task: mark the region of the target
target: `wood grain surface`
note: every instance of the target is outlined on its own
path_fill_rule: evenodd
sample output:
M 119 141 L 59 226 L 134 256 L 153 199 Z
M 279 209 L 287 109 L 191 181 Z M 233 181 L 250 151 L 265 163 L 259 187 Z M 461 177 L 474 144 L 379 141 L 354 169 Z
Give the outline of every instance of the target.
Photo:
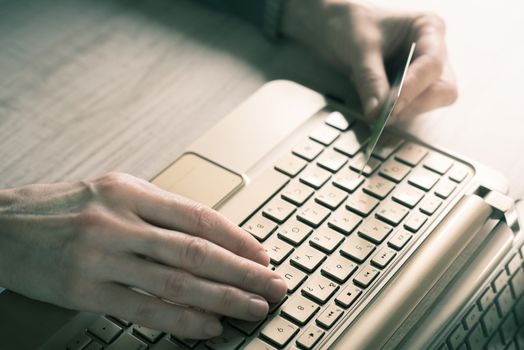
M 29 183 L 71 180 L 93 177 L 112 170 L 124 171 L 145 178 L 150 178 L 169 163 L 192 141 L 268 80 L 283 78 L 294 80 L 318 90 L 355 99 L 354 91 L 348 80 L 296 45 L 284 41 L 271 43 L 248 23 L 201 6 L 194 1 L 172 0 L 135 1 L 115 0 L 0 0 L 0 187 L 11 187 Z M 395 7 L 437 11 L 448 23 L 449 55 L 458 77 L 461 96 L 455 106 L 431 113 L 404 127 L 427 141 L 434 142 L 498 169 L 509 178 L 514 196 L 524 196 L 524 156 L 524 114 L 522 110 L 522 82 L 524 78 L 524 49 L 521 35 L 524 31 L 524 11 L 520 1 L 457 1 L 451 0 L 433 1 L 395 0 Z

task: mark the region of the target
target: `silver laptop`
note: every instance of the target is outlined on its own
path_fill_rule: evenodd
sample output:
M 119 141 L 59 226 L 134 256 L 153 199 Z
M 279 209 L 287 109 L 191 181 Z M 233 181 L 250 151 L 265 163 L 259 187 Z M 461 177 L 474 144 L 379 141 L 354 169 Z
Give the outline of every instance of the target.
M 255 323 L 225 318 L 223 336 L 205 341 L 181 339 L 106 315 L 72 312 L 27 299 L 10 292 L 0 294 L 0 348 L 19 349 L 19 345 L 10 343 L 9 334 L 26 334 L 37 349 L 237 349 L 260 350 L 285 349 L 524 349 L 524 234 L 518 225 L 524 221 L 524 205 L 506 196 L 508 188 L 505 178 L 487 167 L 424 143 L 394 128 L 387 128 L 360 178 L 358 174 L 364 160 L 362 149 L 369 137 L 369 128 L 348 109 L 314 91 L 289 81 L 275 81 L 268 83 L 195 142 L 174 162 L 152 180 L 158 186 L 200 201 L 218 210 L 255 237 L 266 247 L 273 268 L 288 281 L 288 294 L 282 302 L 272 305 L 267 319 Z M 15 314 L 23 321 L 13 324 Z

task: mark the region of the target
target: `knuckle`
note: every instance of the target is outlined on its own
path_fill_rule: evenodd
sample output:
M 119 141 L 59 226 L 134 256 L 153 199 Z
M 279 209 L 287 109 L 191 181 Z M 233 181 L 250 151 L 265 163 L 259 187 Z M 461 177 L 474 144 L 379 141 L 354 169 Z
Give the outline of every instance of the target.
M 205 240 L 195 237 L 188 237 L 185 246 L 183 250 L 183 254 L 182 259 L 183 264 L 191 269 L 195 269 L 201 267 L 205 262 L 209 249 L 209 244 Z
M 443 18 L 438 15 L 434 13 L 421 13 L 415 20 L 416 25 L 420 28 L 433 28 L 442 33 L 446 33 L 446 24 Z
M 209 208 L 203 205 L 199 204 L 194 204 L 192 211 L 194 216 L 195 222 L 195 229 L 199 232 L 205 232 L 211 229 L 214 225 L 214 215 L 213 211 Z
M 236 296 L 235 289 L 232 287 L 224 287 L 222 290 L 220 300 L 220 305 L 223 310 L 230 310 L 235 304 L 235 294 Z
M 240 283 L 240 287 L 243 289 L 253 289 L 254 286 L 256 281 L 254 269 L 250 267 L 246 261 L 242 261 L 240 267 L 241 265 L 242 273 L 242 277 Z
M 111 172 L 104 175 L 95 181 L 98 191 L 103 193 L 107 193 L 111 194 L 116 192 L 118 193 L 121 189 L 129 186 L 132 182 L 133 177 L 127 174 L 119 172 Z
M 169 273 L 166 278 L 165 283 L 165 294 L 176 300 L 181 299 L 185 296 L 188 291 L 188 275 L 185 273 Z
M 444 104 L 446 105 L 450 105 L 457 101 L 459 95 L 458 90 L 458 89 L 454 84 L 450 84 L 446 86 L 444 96 Z

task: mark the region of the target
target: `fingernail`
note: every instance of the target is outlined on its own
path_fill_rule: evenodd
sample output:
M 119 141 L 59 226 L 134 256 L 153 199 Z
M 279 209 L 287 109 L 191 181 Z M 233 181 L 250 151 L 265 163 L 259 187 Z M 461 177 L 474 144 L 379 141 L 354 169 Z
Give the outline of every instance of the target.
M 364 111 L 366 116 L 368 117 L 372 116 L 374 111 L 375 111 L 378 106 L 379 102 L 377 98 L 375 97 L 371 97 L 367 102 L 364 107 Z
M 250 314 L 258 319 L 260 319 L 264 318 L 267 314 L 269 310 L 269 306 L 267 302 L 264 299 L 257 295 L 255 295 L 251 297 L 249 301 L 248 310 Z
M 281 300 L 284 296 L 287 290 L 287 286 L 286 283 L 283 279 L 279 278 L 274 278 L 269 282 L 268 289 L 268 294 L 271 299 L 270 301 L 277 301 Z
M 212 337 L 218 336 L 222 333 L 223 329 L 222 325 L 217 321 L 208 321 L 205 325 L 204 330 L 207 336 Z

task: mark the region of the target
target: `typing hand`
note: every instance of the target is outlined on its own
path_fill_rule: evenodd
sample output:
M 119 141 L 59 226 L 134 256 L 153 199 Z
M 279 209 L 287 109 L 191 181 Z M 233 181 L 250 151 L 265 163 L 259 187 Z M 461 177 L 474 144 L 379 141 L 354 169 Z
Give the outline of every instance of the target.
M 453 103 L 457 97 L 457 90 L 454 76 L 448 63 L 445 42 L 445 27 L 443 21 L 435 15 L 415 13 L 398 13 L 378 8 L 359 0 L 287 0 L 283 18 L 283 34 L 302 43 L 311 48 L 350 77 L 356 85 L 366 116 L 372 117 L 376 116 L 389 91 L 389 86 L 384 63 L 390 63 L 396 59 L 405 60 L 412 42 L 416 42 L 416 49 L 413 61 L 408 71 L 401 96 L 394 113 L 392 121 L 405 120 L 427 111 Z
M 262 247 L 255 239 L 214 211 L 179 196 L 166 192 L 147 182 L 125 174 L 111 173 L 93 181 L 66 184 L 34 185 L 16 189 L 0 191 L 0 285 L 30 297 L 70 308 L 108 314 L 185 338 L 206 338 L 218 335 L 222 331 L 217 314 L 248 320 L 264 319 L 268 311 L 268 301 L 279 301 L 286 293 L 286 285 L 279 275 L 267 268 L 269 259 Z M 138 293 L 132 286 L 150 294 Z

